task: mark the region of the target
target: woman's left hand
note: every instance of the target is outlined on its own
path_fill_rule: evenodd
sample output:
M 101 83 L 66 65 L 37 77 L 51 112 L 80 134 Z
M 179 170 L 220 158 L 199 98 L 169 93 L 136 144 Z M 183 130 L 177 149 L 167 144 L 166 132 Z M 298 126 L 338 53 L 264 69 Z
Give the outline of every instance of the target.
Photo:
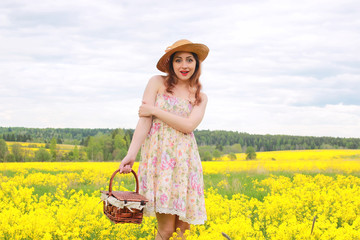
M 141 106 L 139 108 L 139 113 L 138 111 L 139 117 L 151 117 L 153 115 L 155 107 L 143 101 Z

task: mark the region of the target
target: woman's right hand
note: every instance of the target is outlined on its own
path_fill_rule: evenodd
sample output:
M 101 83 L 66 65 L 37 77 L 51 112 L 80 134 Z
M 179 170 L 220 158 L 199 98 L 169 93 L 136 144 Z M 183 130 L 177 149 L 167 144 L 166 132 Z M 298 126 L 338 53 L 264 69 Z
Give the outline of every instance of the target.
M 127 154 L 121 162 L 119 167 L 120 171 L 120 173 L 130 173 L 133 165 L 135 161 L 135 158 L 131 157 L 128 155 Z

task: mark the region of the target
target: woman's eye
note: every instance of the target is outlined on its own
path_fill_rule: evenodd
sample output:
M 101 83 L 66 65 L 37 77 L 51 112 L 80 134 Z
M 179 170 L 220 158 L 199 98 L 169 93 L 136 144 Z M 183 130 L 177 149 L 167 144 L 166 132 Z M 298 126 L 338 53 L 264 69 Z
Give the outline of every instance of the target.
M 178 63 L 182 61 L 180 59 L 176 59 L 175 62 Z
M 193 62 L 193 59 L 188 59 L 188 63 L 189 61 L 190 63 Z

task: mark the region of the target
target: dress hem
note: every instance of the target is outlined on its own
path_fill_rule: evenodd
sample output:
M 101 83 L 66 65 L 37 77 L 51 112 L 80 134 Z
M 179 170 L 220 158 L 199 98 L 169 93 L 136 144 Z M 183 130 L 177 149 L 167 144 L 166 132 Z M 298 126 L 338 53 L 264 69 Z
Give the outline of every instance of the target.
M 194 219 L 196 220 L 187 219 L 184 214 L 183 214 L 177 210 L 173 209 L 162 208 L 157 206 L 155 211 L 154 207 L 145 207 L 144 211 L 144 215 L 147 216 L 151 216 L 156 217 L 156 216 L 155 212 L 165 214 L 177 215 L 181 221 L 183 221 L 193 225 L 200 225 L 204 224 L 207 219 Z

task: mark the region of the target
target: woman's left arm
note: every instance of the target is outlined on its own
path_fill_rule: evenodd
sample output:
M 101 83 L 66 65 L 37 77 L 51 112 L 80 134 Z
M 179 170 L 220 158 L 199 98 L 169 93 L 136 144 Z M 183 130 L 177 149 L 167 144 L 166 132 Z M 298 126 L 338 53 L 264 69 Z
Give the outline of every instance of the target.
M 173 128 L 184 133 L 190 133 L 196 129 L 196 128 L 201 122 L 205 113 L 207 102 L 207 96 L 202 92 L 202 100 L 200 104 L 195 106 L 188 117 L 182 117 L 172 113 L 168 112 L 149 104 L 145 102 L 140 106 L 139 111 L 139 116 L 141 117 L 154 116 L 158 118 Z

